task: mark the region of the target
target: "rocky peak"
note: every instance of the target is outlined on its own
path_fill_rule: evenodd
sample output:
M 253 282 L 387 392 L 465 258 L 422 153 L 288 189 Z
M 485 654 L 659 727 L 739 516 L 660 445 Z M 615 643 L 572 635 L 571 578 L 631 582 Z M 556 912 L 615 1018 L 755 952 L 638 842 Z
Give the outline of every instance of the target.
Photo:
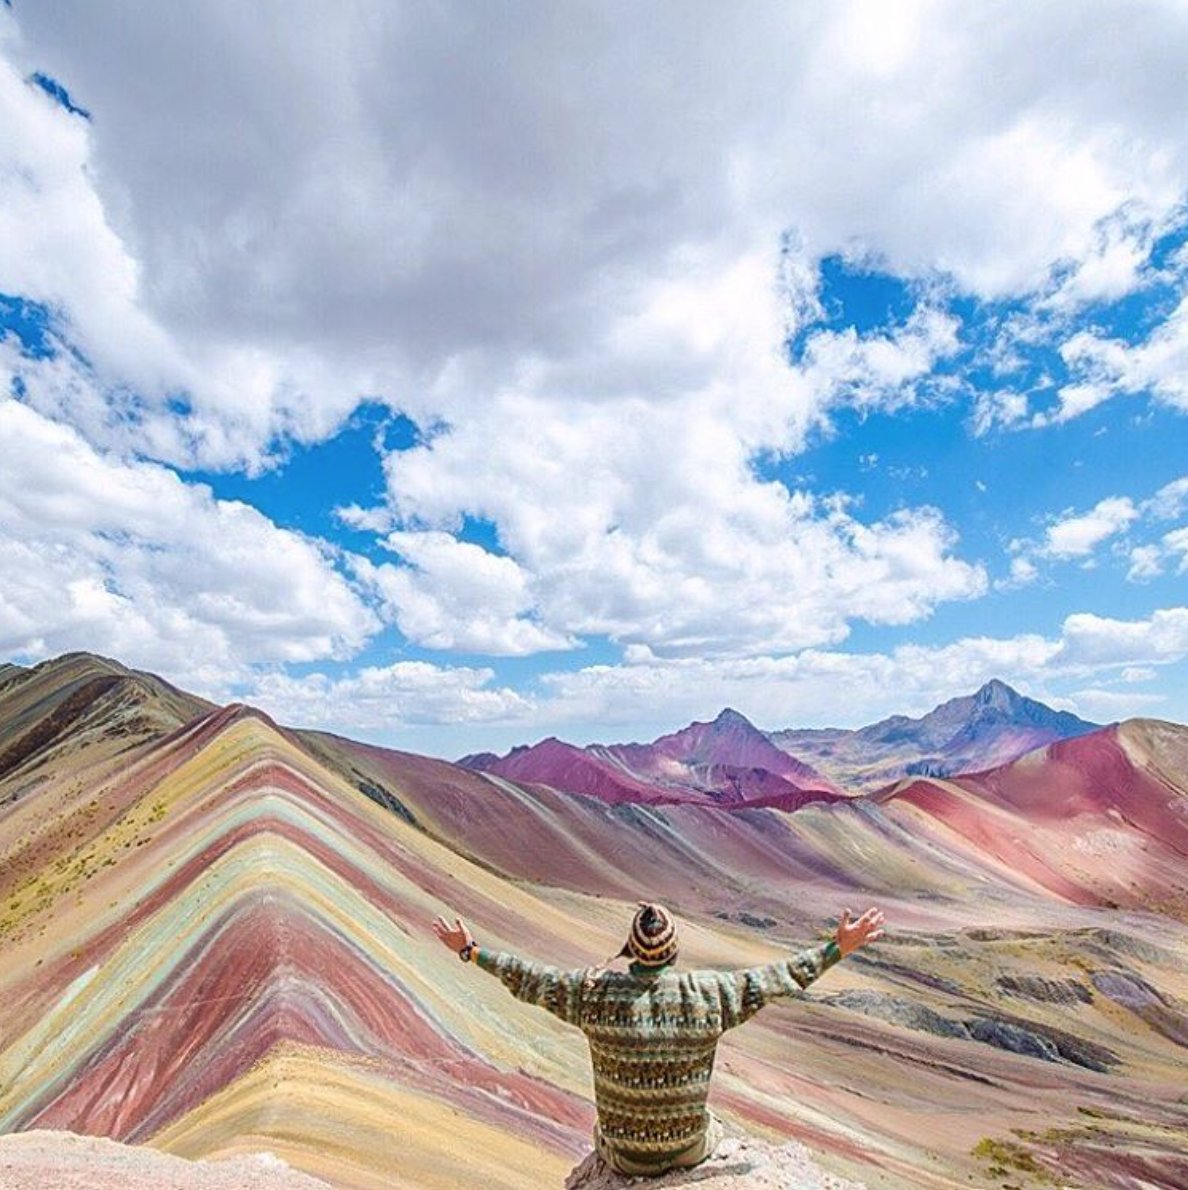
M 743 730 L 758 731 L 747 717 L 733 708 L 727 706 L 718 715 L 712 724 L 717 728 L 728 730 Z
M 1021 695 L 1005 683 L 998 679 L 991 679 L 980 688 L 974 695 L 974 704 L 979 707 L 992 707 L 999 710 L 1008 711 L 1015 707 L 1024 700 Z

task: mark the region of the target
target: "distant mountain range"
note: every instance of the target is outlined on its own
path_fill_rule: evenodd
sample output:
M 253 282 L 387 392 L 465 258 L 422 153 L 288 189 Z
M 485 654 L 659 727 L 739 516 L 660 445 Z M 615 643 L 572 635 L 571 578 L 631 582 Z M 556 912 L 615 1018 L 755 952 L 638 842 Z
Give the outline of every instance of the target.
M 595 745 L 582 749 L 551 737 L 533 746 L 514 749 L 504 758 L 483 754 L 462 759 L 462 766 L 514 780 L 591 795 L 612 804 L 627 802 L 650 804 L 709 804 L 728 809 L 763 806 L 794 810 L 811 801 L 831 801 L 846 796 L 829 778 L 782 750 L 738 712 L 727 708 L 711 723 L 696 723 L 648 744 Z
M 516 780 L 594 796 L 612 804 L 627 802 L 654 804 L 699 803 L 734 809 L 768 806 L 792 811 L 811 801 L 831 801 L 855 791 L 874 789 L 910 775 L 945 776 L 997 767 L 1047 744 L 1093 732 L 1099 726 L 1019 694 L 1004 683 L 994 679 L 972 695 L 948 701 L 919 719 L 898 715 L 860 729 L 791 729 L 765 734 L 740 713 L 727 707 L 710 723 L 697 723 L 647 744 L 590 745 L 583 749 L 554 738 L 515 748 L 503 758 L 489 753 L 462 758 L 462 766 Z
M 896 715 L 857 730 L 829 729 L 791 729 L 775 732 L 769 737 L 777 746 L 808 761 L 849 789 L 871 789 L 910 775 L 948 776 L 1001 766 L 1043 745 L 1093 732 L 1101 726 L 1022 695 L 1000 680 L 991 680 L 972 695 L 950 699 L 919 719 Z

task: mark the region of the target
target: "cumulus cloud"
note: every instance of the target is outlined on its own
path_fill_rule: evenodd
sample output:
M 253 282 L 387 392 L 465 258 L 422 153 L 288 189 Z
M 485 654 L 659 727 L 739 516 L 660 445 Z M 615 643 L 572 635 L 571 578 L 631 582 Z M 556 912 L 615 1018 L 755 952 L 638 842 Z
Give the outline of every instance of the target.
M 399 727 L 444 724 L 472 726 L 489 722 L 520 723 L 527 715 L 532 705 L 512 689 L 492 685 L 494 673 L 487 668 L 444 667 L 422 662 L 399 662 L 385 666 L 366 667 L 354 674 L 336 678 L 318 673 L 297 677 L 277 672 L 258 674 L 244 689 L 243 696 L 287 725 L 333 730 L 342 733 L 383 733 Z
M 1100 722 L 1112 722 L 1134 717 L 1149 716 L 1167 701 L 1163 695 L 1095 687 L 1074 690 L 1069 697 L 1070 702 L 1078 708 L 1079 713 Z
M 1158 544 L 1133 547 L 1129 554 L 1130 566 L 1127 572 L 1127 579 L 1131 582 L 1143 582 L 1159 576 L 1163 574 L 1162 556 L 1164 551 Z
M 886 654 L 806 650 L 796 655 L 739 659 L 659 658 L 646 649 L 636 649 L 621 666 L 589 666 L 577 671 L 549 674 L 544 680 L 552 698 L 541 705 L 541 716 L 587 723 L 627 724 L 653 721 L 658 706 L 675 719 L 713 717 L 722 706 L 731 705 L 768 729 L 807 723 L 857 726 L 897 712 L 923 713 L 957 691 L 970 691 L 993 676 L 1018 681 L 1025 689 L 1059 651 L 1060 643 L 1029 634 L 1010 639 L 970 638 L 942 647 L 905 646 Z
M 1122 531 L 1138 517 L 1139 513 L 1131 499 L 1124 497 L 1112 497 L 1100 501 L 1090 512 L 1080 515 L 1068 515 L 1049 526 L 1042 548 L 1044 554 L 1059 559 L 1082 558 L 1089 556 L 1104 541 Z
M 934 509 L 907 510 L 864 524 L 839 500 L 824 500 L 757 477 L 744 440 L 705 403 L 632 401 L 571 404 L 566 421 L 551 418 L 540 400 L 510 393 L 457 428 L 389 459 L 388 478 L 394 509 L 403 521 L 441 532 L 467 515 L 498 525 L 500 543 L 523 575 L 540 623 L 555 634 L 601 635 L 670 652 L 759 652 L 799 648 L 843 639 L 850 619 L 902 624 L 926 615 L 939 601 L 977 596 L 986 587 L 983 569 L 953 556 L 954 533 Z M 416 533 L 399 538 L 406 547 L 417 542 Z
M 206 486 L 185 483 L 167 467 L 147 462 L 128 463 L 96 452 L 72 429 L 49 420 L 15 400 L 0 397 L 0 549 L 6 561 L 0 595 L 0 650 L 13 657 L 38 657 L 71 649 L 98 649 L 135 664 L 157 667 L 203 692 L 221 692 L 256 664 L 349 658 L 380 628 L 380 620 L 341 574 L 328 546 L 277 526 L 248 504 L 216 500 Z
M 809 650 L 791 656 L 736 659 L 687 658 L 663 659 L 642 648 L 631 651 L 622 666 L 598 665 L 545 677 L 549 698 L 540 703 L 538 718 L 547 722 L 627 725 L 655 722 L 657 706 L 674 720 L 712 717 L 724 705 L 734 706 L 767 729 L 810 724 L 854 727 L 897 713 L 921 714 L 957 693 L 969 693 L 991 678 L 1004 679 L 1023 692 L 1082 713 L 1116 718 L 1124 703 L 1116 699 L 1106 715 L 1106 699 L 1080 701 L 1077 693 L 1062 693 L 1071 681 L 1084 694 L 1086 678 L 1098 682 L 1093 689 L 1104 690 L 1115 677 L 1130 684 L 1155 676 L 1154 666 L 1172 665 L 1188 657 L 1188 608 L 1167 608 L 1135 621 L 1112 620 L 1081 612 L 1066 618 L 1059 636 L 969 637 L 941 646 L 904 646 L 888 652 L 867 653 Z M 1131 694 L 1126 705 L 1136 715 L 1157 695 Z
M 952 523 L 930 506 L 871 517 L 846 497 L 773 482 L 769 466 L 830 431 L 843 408 L 864 416 L 941 399 L 939 371 L 963 349 L 963 326 L 945 305 L 954 294 L 1042 303 L 1051 319 L 1140 288 L 1152 244 L 1182 208 L 1188 165 L 1179 67 L 1188 52 L 1188 20 L 1176 6 L 1150 4 L 1138 20 L 1107 3 L 971 11 L 938 4 L 724 5 L 465 8 L 365 1 L 341 8 L 297 0 L 266 13 L 226 0 L 161 5 L 51 0 L 0 12 L 0 289 L 42 304 L 54 353 L 39 359 L 0 344 L 6 389 L 21 397 L 21 434 L 55 434 L 105 488 L 91 517 L 75 518 L 53 475 L 34 473 L 12 498 L 14 567 L 2 586 L 4 639 L 27 649 L 66 647 L 95 630 L 129 658 L 203 656 L 222 674 L 239 654 L 264 662 L 351 656 L 386 618 L 424 647 L 519 655 L 603 635 L 674 664 L 727 665 L 843 641 L 853 620 L 904 625 L 987 590 L 982 566 L 961 555 Z M 419 445 L 386 458 L 388 506 L 341 509 L 342 524 L 387 538 L 399 559 L 351 562 L 156 465 L 257 471 L 275 464 L 290 443 L 327 439 L 365 398 L 405 412 L 424 433 Z M 1057 421 L 1131 390 L 1183 409 L 1184 306 L 1135 347 L 1091 331 L 1067 339 Z M 907 278 L 912 307 L 897 323 L 866 331 L 824 325 L 819 263 L 830 252 Z M 1013 559 L 1014 582 L 1032 581 L 1040 559 L 1090 558 L 1157 514 L 1116 496 L 1086 513 L 1071 510 Z M 975 403 L 974 433 L 1028 423 L 1022 383 Z M 1131 560 L 1137 578 L 1183 563 L 1175 527 Z M 61 80 L 94 120 L 79 120 L 26 80 L 37 69 Z M 498 552 L 463 539 L 468 515 L 496 526 Z M 290 590 L 275 582 L 277 563 L 297 577 Z M 502 697 L 484 675 L 470 693 Z M 216 538 L 239 565 L 220 565 Z
M 404 559 L 406 566 L 355 564 L 382 595 L 384 602 L 406 639 L 433 649 L 475 652 L 493 656 L 522 654 L 575 647 L 572 637 L 546 630 L 531 619 L 533 604 L 528 578 L 513 559 L 490 552 L 473 543 L 459 541 L 448 533 L 430 532 L 392 532 L 386 539 L 385 545 Z
M 1012 555 L 1010 578 L 1005 585 L 1025 585 L 1040 577 L 1039 562 L 1080 560 L 1084 565 L 1093 565 L 1099 548 L 1109 541 L 1114 543 L 1115 551 L 1129 561 L 1126 578 L 1132 582 L 1143 582 L 1162 576 L 1170 559 L 1174 560 L 1182 548 L 1185 530 L 1171 530 L 1144 542 L 1128 538 L 1150 533 L 1156 522 L 1178 518 L 1188 504 L 1188 477 L 1181 477 L 1164 485 L 1148 498 L 1136 499 L 1126 496 L 1110 496 L 1101 500 L 1087 512 L 1066 511 L 1050 518 L 1042 540 L 1017 538 L 1009 546 Z
M 1007 429 L 1025 424 L 1030 409 L 1027 395 L 1004 389 L 992 389 L 979 392 L 975 395 L 972 419 L 973 432 L 980 437 L 999 427 Z
M 1071 616 L 1065 620 L 1061 656 L 1062 664 L 1080 666 L 1126 665 L 1176 661 L 1188 654 L 1188 607 L 1157 609 L 1149 618 L 1141 620 L 1120 620 L 1082 612 Z
M 1182 412 L 1188 411 L 1188 298 L 1185 298 L 1145 341 L 1133 345 L 1121 339 L 1104 338 L 1092 331 L 1082 331 L 1072 336 L 1060 351 L 1075 380 L 1059 390 L 1060 404 L 1051 419 L 1060 422 L 1067 421 L 1119 394 L 1149 393 L 1157 400 Z
M 764 729 L 808 725 L 854 727 L 898 713 L 921 714 L 958 693 L 969 693 L 991 678 L 1004 679 L 1024 693 L 1091 718 L 1106 720 L 1145 713 L 1164 696 L 1112 688 L 1151 680 L 1164 667 L 1188 658 L 1188 608 L 1167 608 L 1135 621 L 1110 620 L 1081 612 L 1067 617 L 1057 637 L 1027 632 L 1013 637 L 968 637 L 940 646 L 907 645 L 887 652 L 848 652 L 808 649 L 794 655 L 753 657 L 660 657 L 641 644 L 626 649 L 623 662 L 544 674 L 539 695 L 531 698 L 496 684 L 492 670 L 410 663 L 371 668 L 335 679 L 317 673 L 298 678 L 272 673 L 258 677 L 245 695 L 285 721 L 343 731 L 366 731 L 389 737 L 407 726 L 463 723 L 499 747 L 522 741 L 527 733 L 558 732 L 571 738 L 608 741 L 618 731 L 635 735 L 667 731 L 687 720 L 713 718 L 724 705 L 736 707 Z
M 1136 217 L 1137 212 L 1125 205 L 1112 215 L 1101 220 L 1096 228 L 1093 242 L 1080 259 L 1070 262 L 1053 291 L 1040 304 L 1041 308 L 1066 315 L 1086 303 L 1114 301 L 1134 291 L 1150 281 L 1147 267 L 1155 241 L 1181 213 L 1173 209 L 1156 219 Z
M 1173 557 L 1178 553 L 1177 573 L 1182 574 L 1188 572 L 1188 527 L 1170 532 L 1163 537 L 1162 544 L 1166 552 Z
M 1148 515 L 1161 519 L 1175 519 L 1188 510 L 1188 476 L 1184 476 L 1163 486 L 1148 500 L 1144 502 L 1143 511 Z
M 277 438 L 313 440 L 334 432 L 363 394 L 385 396 L 423 424 L 459 415 L 530 372 L 588 396 L 632 385 L 648 394 L 680 389 L 686 335 L 670 351 L 653 312 L 679 308 L 681 286 L 714 284 L 762 261 L 766 282 L 798 291 L 789 307 L 800 320 L 813 304 L 812 262 L 831 250 L 862 253 L 907 276 L 946 274 L 978 296 L 1040 292 L 1056 267 L 1081 299 L 1125 291 L 1142 238 L 1182 198 L 1188 153 L 1175 77 L 1188 45 L 1188 24 L 1174 7 L 1151 5 L 1140 20 L 1120 20 L 1116 7 L 1052 6 L 1009 14 L 860 2 L 792 11 L 782 4 L 649 9 L 613 4 L 563 13 L 531 5 L 490 12 L 371 3 L 338 10 L 300 0 L 268 20 L 233 3 L 103 6 L 56 0 L 3 14 L 8 148 L 15 187 L 3 203 L 15 267 L 3 284 L 51 303 L 95 367 L 100 393 L 136 388 L 142 421 L 178 419 L 176 395 L 186 398 L 186 435 L 157 447 L 177 464 L 266 466 Z M 690 366 L 731 378 L 755 337 L 710 327 Z M 22 79 L 39 68 L 64 81 L 95 116 L 80 122 Z M 901 351 L 888 369 L 873 338 L 852 365 L 885 377 L 912 363 Z M 797 245 L 778 277 L 769 264 L 789 228 Z M 1049 47 L 1060 46 L 1061 70 L 1052 72 Z M 817 345 L 852 357 L 852 343 Z

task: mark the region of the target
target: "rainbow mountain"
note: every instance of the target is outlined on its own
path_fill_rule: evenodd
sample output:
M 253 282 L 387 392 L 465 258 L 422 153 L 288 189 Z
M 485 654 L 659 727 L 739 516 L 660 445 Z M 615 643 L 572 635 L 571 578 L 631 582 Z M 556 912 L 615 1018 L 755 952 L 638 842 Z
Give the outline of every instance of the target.
M 892 927 L 886 940 L 833 969 L 803 1000 L 771 1009 L 722 1043 L 712 1103 L 734 1127 L 808 1143 L 824 1164 L 874 1187 L 991 1186 L 1049 1174 L 1068 1186 L 1186 1185 L 1188 973 L 1188 728 L 1141 719 L 1053 742 L 972 776 L 913 774 L 873 792 L 852 794 L 810 763 L 776 776 L 824 796 L 763 805 L 744 782 L 724 797 L 703 739 L 670 747 L 693 797 L 616 799 L 281 726 L 247 706 L 217 707 L 112 661 L 76 653 L 31 667 L 0 667 L 0 1132 L 65 1128 L 206 1159 L 267 1149 L 333 1185 L 356 1187 L 556 1186 L 589 1146 L 592 1091 L 582 1037 L 441 949 L 427 928 L 436 913 L 461 914 L 483 943 L 565 966 L 593 966 L 618 949 L 635 900 L 664 898 L 681 918 L 685 964 L 747 966 L 826 935 L 843 905 L 882 904 Z

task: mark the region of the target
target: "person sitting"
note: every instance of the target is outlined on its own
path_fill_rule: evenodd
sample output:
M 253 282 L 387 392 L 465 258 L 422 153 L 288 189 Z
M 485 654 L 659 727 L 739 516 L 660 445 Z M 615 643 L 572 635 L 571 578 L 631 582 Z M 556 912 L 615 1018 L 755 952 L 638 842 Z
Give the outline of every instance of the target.
M 845 955 L 883 936 L 884 914 L 872 907 L 853 922 L 845 909 L 833 939 L 771 964 L 729 971 L 677 969 L 678 935 L 675 919 L 663 905 L 643 902 L 634 916 L 626 943 L 616 956 L 631 960 L 627 972 L 601 967 L 567 970 L 525 961 L 509 953 L 479 947 L 460 917 L 451 928 L 441 916 L 432 925 L 437 938 L 466 961 L 499 978 L 516 998 L 541 1007 L 585 1033 L 593 1070 L 597 1120 L 594 1130 L 595 1149 L 607 1164 L 624 1175 L 658 1175 L 672 1168 L 695 1166 L 712 1154 L 722 1134 L 721 1125 L 706 1105 L 718 1040 L 725 1031 L 743 1023 L 774 999 L 799 994 Z

